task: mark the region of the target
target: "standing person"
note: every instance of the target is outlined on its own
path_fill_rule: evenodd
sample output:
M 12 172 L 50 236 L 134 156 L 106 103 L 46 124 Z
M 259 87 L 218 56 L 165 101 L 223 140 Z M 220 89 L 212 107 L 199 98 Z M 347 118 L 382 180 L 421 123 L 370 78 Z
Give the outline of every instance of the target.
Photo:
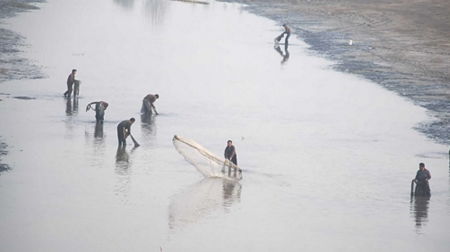
M 152 115 L 152 108 L 157 116 L 158 114 L 158 113 L 155 108 L 154 103 L 159 97 L 159 95 L 158 94 L 152 95 L 154 94 L 148 94 L 148 95 L 144 97 L 142 106 L 141 111 L 141 113 L 148 114 Z
M 125 120 L 119 123 L 117 127 L 117 131 L 119 146 L 126 146 L 126 139 L 131 133 L 131 125 L 135 122 L 135 118 L 130 118 L 129 120 Z
M 277 41 L 275 42 L 280 42 L 280 40 L 284 37 L 282 36 L 286 35 L 285 42 L 285 46 L 288 45 L 288 38 L 289 38 L 291 33 L 291 29 L 286 25 L 288 24 L 284 24 L 282 25 L 284 29 L 283 33 L 278 36 L 275 40 Z
M 67 98 L 71 97 L 73 86 L 76 80 L 75 77 L 77 70 L 75 69 L 73 69 L 71 73 L 68 77 L 67 80 L 67 90 L 64 94 L 64 97 L 68 97 Z
M 227 143 L 227 147 L 225 148 L 224 155 L 225 159 L 226 159 L 230 160 L 233 164 L 237 166 L 237 156 L 235 148 L 235 146 L 233 145 L 231 140 L 228 140 Z
M 415 181 L 416 185 L 415 194 L 417 196 L 429 196 L 431 195 L 430 191 L 429 182 L 428 182 L 431 177 L 430 171 L 426 169 L 424 163 L 420 163 L 419 165 L 419 169 L 416 174 Z
M 97 123 L 98 122 L 99 122 L 103 123 L 104 119 L 104 112 L 108 106 L 108 103 L 104 101 L 96 101 L 98 102 L 93 102 L 89 103 L 86 107 L 86 112 L 90 109 L 92 109 L 92 105 L 95 104 L 95 109 L 96 115 L 95 115 Z

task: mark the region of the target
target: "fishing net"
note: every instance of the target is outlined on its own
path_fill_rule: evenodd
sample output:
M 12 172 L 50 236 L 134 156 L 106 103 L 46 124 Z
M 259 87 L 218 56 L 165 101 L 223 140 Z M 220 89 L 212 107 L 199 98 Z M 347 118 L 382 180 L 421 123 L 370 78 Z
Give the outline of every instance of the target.
M 173 138 L 173 143 L 176 149 L 184 158 L 187 161 L 191 164 L 202 174 L 206 177 L 222 177 L 241 178 L 241 169 L 230 161 L 226 159 L 220 157 L 209 151 L 205 148 L 192 140 L 175 135 Z

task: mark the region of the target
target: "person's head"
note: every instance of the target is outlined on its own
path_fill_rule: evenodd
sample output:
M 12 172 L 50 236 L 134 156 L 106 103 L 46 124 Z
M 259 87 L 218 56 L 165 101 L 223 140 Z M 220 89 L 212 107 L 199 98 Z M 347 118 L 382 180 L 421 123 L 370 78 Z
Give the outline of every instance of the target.
M 133 124 L 135 121 L 135 117 L 134 119 L 133 117 L 128 120 Z
M 106 102 L 102 102 L 103 105 L 105 109 L 107 108 L 109 104 Z
M 419 169 L 422 170 L 425 168 L 425 164 L 424 163 L 420 163 L 419 165 Z
M 287 24 L 285 22 L 282 26 L 286 28 L 287 26 Z
M 227 141 L 227 146 L 232 146 L 232 141 L 230 140 Z
M 155 94 L 155 96 L 158 100 L 159 97 L 159 94 Z
M 77 70 L 76 69 L 72 69 L 72 74 L 76 74 Z

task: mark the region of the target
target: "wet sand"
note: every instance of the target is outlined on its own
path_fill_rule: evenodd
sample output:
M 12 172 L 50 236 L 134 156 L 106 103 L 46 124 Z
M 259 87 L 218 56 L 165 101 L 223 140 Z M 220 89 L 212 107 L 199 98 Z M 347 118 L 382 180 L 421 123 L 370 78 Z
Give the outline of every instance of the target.
M 439 142 L 450 144 L 450 14 L 450 2 L 445 0 L 432 1 L 422 0 L 396 0 L 392 1 L 348 0 L 337 1 L 329 0 L 314 1 L 306 0 L 286 0 L 282 1 L 260 0 L 253 1 L 239 0 L 235 2 L 247 3 L 249 11 L 269 17 L 279 23 L 289 23 L 294 29 L 294 33 L 311 45 L 311 49 L 337 62 L 335 68 L 341 71 L 357 74 L 369 79 L 401 95 L 412 99 L 415 103 L 428 109 L 437 120 L 418 126 L 418 130 Z M 351 39 L 353 43 L 351 47 L 348 43 Z
M 24 48 L 22 56 L 43 66 L 48 79 L 11 80 L 1 84 L 0 107 L 2 138 L 8 145 L 8 153 L 2 160 L 12 168 L 0 175 L 0 243 L 5 251 L 331 251 L 449 251 L 448 230 L 450 205 L 448 148 L 425 137 L 412 128 L 419 123 L 431 120 L 426 110 L 364 78 L 333 70 L 334 62 L 317 56 L 304 41 L 292 36 L 288 57 L 284 48 L 274 48 L 273 34 L 279 32 L 279 26 L 272 20 L 248 13 L 238 4 L 211 2 L 207 5 L 165 0 L 55 0 L 39 5 L 40 9 L 8 20 L 10 29 L 22 34 L 31 46 Z M 239 166 L 243 169 L 243 179 L 236 183 L 205 178 L 176 151 L 171 140 L 175 134 L 191 138 L 218 155 L 223 153 L 227 140 L 232 139 L 237 149 Z M 424 162 L 431 171 L 432 198 L 424 201 L 409 198 L 409 185 L 419 162 Z M 116 125 L 132 116 L 138 119 L 131 131 L 141 145 L 136 149 L 130 141 L 125 149 L 117 149 Z M 67 100 L 62 97 L 67 76 L 72 68 L 78 68 L 77 78 L 82 80 L 80 98 Z M 142 98 L 149 93 L 157 93 L 161 96 L 155 104 L 160 115 L 150 120 L 140 117 Z M 102 99 L 109 103 L 103 127 L 97 127 L 93 111 L 85 112 L 86 104 Z

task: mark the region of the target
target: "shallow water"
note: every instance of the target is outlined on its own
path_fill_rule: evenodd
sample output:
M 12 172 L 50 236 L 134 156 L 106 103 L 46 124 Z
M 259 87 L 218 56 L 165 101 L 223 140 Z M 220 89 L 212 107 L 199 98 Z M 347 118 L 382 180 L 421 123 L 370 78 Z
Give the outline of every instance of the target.
M 43 66 L 48 79 L 11 81 L 1 85 L 0 110 L 2 117 L 0 132 L 10 151 L 4 159 L 13 169 L 0 174 L 0 240 L 5 251 L 227 251 L 328 251 L 332 250 L 353 251 L 418 251 L 422 250 L 447 251 L 450 247 L 447 225 L 450 221 L 450 204 L 448 147 L 431 142 L 411 128 L 429 119 L 425 110 L 366 80 L 331 70 L 331 63 L 313 55 L 302 41 L 291 36 L 287 62 L 273 47 L 273 39 L 281 30 L 273 21 L 244 12 L 240 5 L 212 2 L 208 5 L 159 0 L 145 1 L 106 1 L 53 1 L 40 5 L 41 10 L 23 14 L 9 21 L 9 27 L 25 36 L 32 46 L 25 49 L 24 55 Z M 171 141 L 174 134 L 191 138 L 221 156 L 228 139 L 234 140 L 244 178 L 238 183 L 204 178 L 176 152 Z M 419 162 L 424 162 L 432 173 L 432 198 L 428 201 L 410 201 L 409 186 Z M 117 151 L 116 124 L 130 117 L 137 117 L 131 131 L 142 146 L 134 150 L 130 139 L 126 151 Z M 142 98 L 149 93 L 161 94 L 156 106 L 161 115 L 146 123 L 142 122 L 139 114 Z M 62 97 L 67 76 L 72 68 L 78 68 L 77 78 L 82 80 L 80 99 L 67 101 Z M 103 129 L 96 127 L 93 111 L 85 112 L 85 105 L 96 100 L 108 101 Z M 35 99 L 17 99 L 13 97 L 29 97 Z

